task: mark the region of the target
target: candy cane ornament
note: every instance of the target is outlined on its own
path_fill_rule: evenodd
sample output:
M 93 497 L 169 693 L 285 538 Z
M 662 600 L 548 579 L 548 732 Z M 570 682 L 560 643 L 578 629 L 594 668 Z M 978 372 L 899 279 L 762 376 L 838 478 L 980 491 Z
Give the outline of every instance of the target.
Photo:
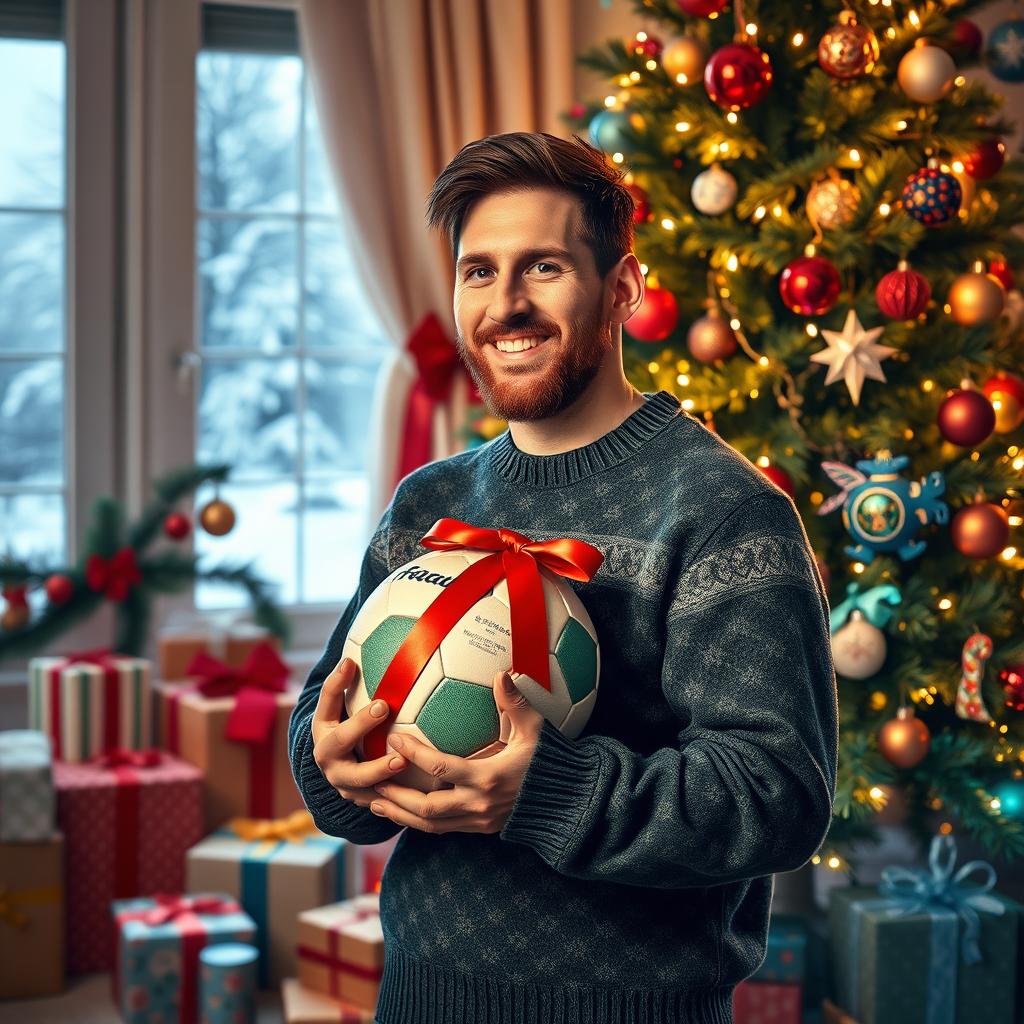
M 987 722 L 992 720 L 983 700 L 981 686 L 985 663 L 991 656 L 993 649 L 993 642 L 987 634 L 975 633 L 968 637 L 962 649 L 962 675 L 958 688 L 955 708 L 958 716 L 968 720 Z

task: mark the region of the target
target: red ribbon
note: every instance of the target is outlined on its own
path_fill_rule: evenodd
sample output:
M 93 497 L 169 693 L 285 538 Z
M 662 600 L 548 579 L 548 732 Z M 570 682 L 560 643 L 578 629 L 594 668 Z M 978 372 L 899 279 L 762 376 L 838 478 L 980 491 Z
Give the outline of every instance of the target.
M 124 600 L 132 586 L 141 582 L 142 576 L 137 565 L 135 551 L 131 546 L 126 546 L 117 551 L 114 556 L 108 559 L 96 554 L 89 556 L 86 565 L 86 584 L 92 591 L 104 591 L 106 598 L 119 602 Z
M 343 971 L 365 980 L 380 981 L 382 976 L 382 968 L 369 968 L 354 962 L 340 958 L 339 939 L 343 929 L 352 923 L 379 916 L 379 909 L 364 907 L 351 909 L 345 917 L 331 923 L 327 928 L 328 952 L 324 953 L 316 948 L 300 943 L 296 946 L 298 957 L 328 967 L 329 993 L 335 999 L 340 999 L 338 972 Z
M 133 910 L 123 910 L 116 914 L 118 924 L 133 920 L 140 920 L 148 926 L 157 926 L 174 921 L 182 940 L 179 1015 L 179 1024 L 194 1024 L 197 1018 L 199 953 L 206 944 L 206 928 L 199 915 L 220 915 L 241 912 L 241 907 L 236 901 L 204 896 L 193 897 L 159 893 L 151 897 L 158 906 Z M 112 977 L 116 1004 L 120 1006 L 120 944 L 115 934 L 118 952 Z
M 396 482 L 432 459 L 432 425 L 435 408 L 449 401 L 455 376 L 461 364 L 458 348 L 446 332 L 436 314 L 429 312 L 421 320 L 409 337 L 406 347 L 416 366 L 417 376 L 407 399 Z M 482 399 L 471 381 L 471 400 L 478 402 Z
M 103 690 L 103 731 L 101 750 L 109 750 L 117 746 L 120 736 L 120 699 L 117 667 L 114 661 L 115 654 L 108 648 L 96 648 L 70 653 L 50 668 L 48 679 L 50 714 L 50 727 L 54 759 L 62 759 L 64 755 L 61 736 L 61 672 L 77 663 L 90 664 L 102 667 L 104 671 Z
M 148 748 L 141 750 L 134 750 L 118 747 L 103 752 L 90 759 L 90 763 L 94 764 L 100 767 L 111 769 L 124 766 L 131 767 L 151 767 L 161 763 L 163 755 L 159 748 Z
M 558 575 L 584 582 L 591 580 L 605 557 L 596 547 L 569 537 L 537 542 L 513 530 L 479 528 L 453 518 L 442 518 L 421 538 L 420 543 L 435 550 L 486 550 L 495 552 L 472 563 L 449 583 L 416 621 L 387 668 L 373 696 L 386 701 L 393 716 L 399 711 L 423 668 L 454 625 L 474 603 L 504 577 L 508 581 L 511 627 L 512 671 L 527 675 L 550 692 L 546 606 L 538 562 Z M 388 718 L 364 735 L 364 751 L 369 759 L 385 755 Z
M 2 592 L 3 596 L 7 601 L 11 609 L 25 607 L 27 607 L 27 585 L 12 585 L 3 587 Z

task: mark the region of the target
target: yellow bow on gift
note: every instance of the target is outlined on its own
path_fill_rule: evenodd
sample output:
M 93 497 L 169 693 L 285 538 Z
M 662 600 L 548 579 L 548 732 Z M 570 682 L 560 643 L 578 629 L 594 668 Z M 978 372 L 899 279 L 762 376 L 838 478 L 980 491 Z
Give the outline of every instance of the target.
M 248 842 L 273 840 L 295 842 L 301 842 L 305 837 L 318 831 L 308 810 L 302 809 L 294 812 L 286 817 L 276 819 L 234 818 L 227 823 L 226 828 Z

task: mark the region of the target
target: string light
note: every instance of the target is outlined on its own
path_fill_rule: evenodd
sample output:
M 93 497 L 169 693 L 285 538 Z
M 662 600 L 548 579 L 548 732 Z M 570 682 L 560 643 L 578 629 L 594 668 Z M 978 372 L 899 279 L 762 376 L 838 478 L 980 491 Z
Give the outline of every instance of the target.
M 741 329 L 741 323 L 739 319 L 734 317 L 730 320 L 729 324 L 731 329 L 735 331 Z
M 891 207 L 889 203 L 884 202 L 879 205 L 878 210 L 879 214 L 884 217 L 889 215 L 891 211 Z
M 726 114 L 726 120 L 731 124 L 736 124 L 738 121 L 738 115 L 735 111 L 731 111 Z
M 815 323 L 810 322 L 805 325 L 806 333 L 811 337 L 816 337 L 818 334 L 818 329 Z
M 859 151 L 855 148 L 851 148 L 849 152 L 849 157 L 850 161 L 856 163 L 860 162 L 861 158 Z
M 896 30 L 894 26 L 889 26 L 886 30 L 885 34 L 887 38 L 891 39 L 895 38 L 897 34 Z
M 792 45 L 798 47 L 802 45 L 805 40 L 805 35 L 801 32 L 796 32 L 792 38 Z
M 895 127 L 897 131 L 901 131 L 905 130 L 908 126 L 908 121 L 901 119 L 896 122 Z
M 678 132 L 683 133 L 689 131 L 691 127 L 690 123 L 685 121 L 681 121 L 676 124 L 675 127 Z
M 753 216 L 754 220 L 758 221 L 762 219 L 766 214 L 766 209 L 763 205 L 759 205 L 754 212 Z
M 748 35 L 753 36 L 757 34 L 758 29 L 756 24 L 752 22 L 746 24 L 745 30 Z
M 665 230 L 672 231 L 675 229 L 675 222 L 670 218 L 665 217 L 660 221 L 661 225 Z
M 908 20 L 915 28 L 919 27 L 921 23 L 920 18 L 915 10 L 911 10 L 908 15 Z
M 604 98 L 604 106 L 610 109 L 614 109 L 619 103 L 618 97 L 610 95 Z
M 782 208 L 780 204 L 776 203 L 772 208 L 772 214 L 777 218 L 782 217 Z
M 957 75 L 954 79 L 954 85 L 957 87 L 963 87 L 966 82 L 965 76 L 961 75 Z
M 731 254 L 726 262 L 726 267 L 729 271 L 733 271 L 737 270 L 738 266 L 738 259 L 736 254 Z

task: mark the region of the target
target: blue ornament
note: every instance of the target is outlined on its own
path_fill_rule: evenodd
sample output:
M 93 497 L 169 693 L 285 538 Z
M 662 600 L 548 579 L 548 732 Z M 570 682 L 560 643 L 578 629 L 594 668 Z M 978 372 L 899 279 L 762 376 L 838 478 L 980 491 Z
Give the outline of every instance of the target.
M 843 548 L 849 556 L 870 564 L 878 553 L 896 552 L 903 561 L 920 556 L 926 548 L 926 542 L 911 540 L 920 528 L 929 522 L 946 523 L 949 517 L 949 507 L 938 498 L 945 490 L 944 474 L 936 470 L 918 483 L 902 479 L 898 474 L 908 463 L 908 456 L 892 457 L 890 451 L 882 450 L 875 459 L 857 461 L 855 469 L 840 462 L 824 461 L 821 466 L 842 491 L 823 502 L 817 512 L 822 516 L 841 506 L 843 525 L 857 543 Z
M 962 197 L 961 185 L 954 174 L 929 166 L 918 170 L 908 177 L 901 195 L 901 206 L 910 217 L 930 227 L 942 224 L 956 216 L 960 208 Z
M 630 114 L 625 111 L 608 109 L 597 112 L 587 128 L 591 142 L 606 153 L 629 153 L 637 149 L 636 144 L 631 137 L 627 137 L 627 133 L 635 132 L 635 126 L 631 123 Z
M 1024 779 L 1007 779 L 992 788 L 992 793 L 1000 802 L 1000 811 L 1003 816 L 1013 820 L 1024 821 Z
M 1017 18 L 1004 22 L 996 26 L 989 34 L 986 46 L 985 58 L 990 71 L 995 77 L 1008 82 L 1024 82 L 1024 19 Z

